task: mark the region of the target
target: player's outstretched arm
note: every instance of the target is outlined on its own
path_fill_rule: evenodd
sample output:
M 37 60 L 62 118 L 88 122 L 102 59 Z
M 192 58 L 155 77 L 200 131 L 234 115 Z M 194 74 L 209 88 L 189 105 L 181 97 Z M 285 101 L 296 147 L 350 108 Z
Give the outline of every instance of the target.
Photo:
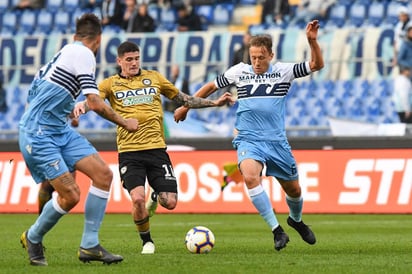
M 198 97 L 190 96 L 182 92 L 180 92 L 172 99 L 175 101 L 180 104 L 181 104 L 187 108 L 202 108 L 213 107 L 222 106 L 228 104 L 233 104 L 234 102 L 232 95 L 230 92 L 226 92 L 216 100 L 210 100 Z
M 92 110 L 104 118 L 124 128 L 130 132 L 135 132 L 139 129 L 138 120 L 131 118 L 125 119 L 114 111 L 110 106 L 105 103 L 99 95 L 95 94 L 87 94 L 85 104 L 84 102 L 85 112 Z
M 306 27 L 306 34 L 307 38 L 311 51 L 311 53 L 310 68 L 312 72 L 317 71 L 323 68 L 324 66 L 324 62 L 320 47 L 317 41 L 318 34 L 319 24 L 318 20 L 314 20 L 310 22 L 309 22 Z
M 206 98 L 207 97 L 218 90 L 219 89 L 215 86 L 214 82 L 209 82 L 204 85 L 197 91 L 195 93 L 193 96 L 194 97 Z M 177 108 L 174 113 L 174 118 L 175 122 L 184 121 L 186 118 L 189 108 L 184 106 L 180 106 L 182 107 Z M 178 96 L 172 99 L 177 103 L 181 104 L 183 104 L 177 100 L 180 100 Z

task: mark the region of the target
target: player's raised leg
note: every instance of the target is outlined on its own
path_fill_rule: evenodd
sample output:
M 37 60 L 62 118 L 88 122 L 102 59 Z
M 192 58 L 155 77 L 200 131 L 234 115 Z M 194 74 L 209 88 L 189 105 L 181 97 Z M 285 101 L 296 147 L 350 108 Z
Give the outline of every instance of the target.
M 289 181 L 285 181 L 278 179 L 282 186 L 282 187 L 286 193 L 286 201 L 289 208 L 289 215 L 287 219 L 288 225 L 295 229 L 299 234 L 304 241 L 312 245 L 316 243 L 316 238 L 312 230 L 302 221 L 302 217 L 303 199 L 301 195 L 301 189 L 298 180 Z

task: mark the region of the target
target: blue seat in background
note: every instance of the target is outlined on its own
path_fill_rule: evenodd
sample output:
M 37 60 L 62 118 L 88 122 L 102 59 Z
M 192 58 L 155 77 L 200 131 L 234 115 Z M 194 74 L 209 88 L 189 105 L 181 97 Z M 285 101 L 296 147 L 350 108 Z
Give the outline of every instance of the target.
M 386 15 L 385 10 L 386 8 L 385 3 L 379 1 L 375 1 L 369 6 L 368 13 L 368 23 L 369 25 L 374 27 L 378 27 L 383 23 L 383 19 L 384 19 Z
M 348 25 L 354 27 L 358 28 L 364 25 L 366 21 L 367 17 L 367 10 L 368 6 L 359 2 L 354 2 L 349 9 L 348 18 Z
M 322 98 L 326 98 L 324 99 L 330 98 L 334 96 L 335 84 L 335 82 L 331 80 L 327 80 L 323 82 L 319 88 L 318 92 L 321 97 Z
M 73 12 L 72 13 L 68 13 L 69 15 L 69 32 L 75 33 L 76 23 L 77 19 L 81 17 L 84 13 L 86 11 L 82 10 L 84 9 L 78 8 Z
M 258 0 L 239 0 L 238 3 L 240 5 L 250 5 L 254 6 L 258 4 Z
M 336 3 L 336 4 L 345 6 L 348 10 L 349 8 L 352 4 L 353 4 L 354 0 L 337 0 Z
M 63 1 L 61 5 L 63 10 L 70 13 L 74 12 L 74 11 L 80 7 L 80 1 L 78 0 L 61 0 Z M 101 18 L 100 16 L 99 18 Z
M 160 9 L 160 19 L 161 23 L 166 24 L 170 24 L 175 23 L 177 18 L 177 14 L 175 10 L 176 9 L 164 7 Z
M 194 7 L 195 11 L 195 13 L 199 16 L 201 20 L 203 25 L 211 25 L 213 22 L 213 16 L 214 6 L 212 5 L 199 5 Z
M 223 3 L 219 4 L 216 4 L 214 9 L 213 12 L 213 20 L 212 24 L 215 25 L 229 25 L 232 19 L 234 9 L 234 5 L 231 3 Z
M 37 33 L 44 34 L 48 34 L 52 31 L 54 22 L 53 21 L 53 14 L 47 10 L 46 9 L 42 9 L 37 15 L 37 23 L 35 31 Z
M 0 0 L 0 14 L 3 14 L 10 9 L 11 6 L 9 0 Z
M 19 25 L 18 32 L 23 34 L 27 34 L 31 35 L 35 31 L 37 22 L 37 12 L 33 10 L 27 9 L 23 11 L 20 17 L 20 21 Z
M 176 9 L 164 7 L 160 9 L 160 23 L 157 30 L 160 31 L 174 31 L 176 28 L 176 24 L 177 14 L 175 10 Z
M 341 28 L 345 26 L 347 19 L 348 7 L 345 5 L 338 2 L 331 7 L 329 15 L 329 18 L 325 26 L 325 28 Z
M 53 22 L 54 22 L 52 31 L 55 32 L 60 33 L 64 33 L 62 34 L 69 32 L 71 29 L 71 15 L 67 12 L 61 11 L 59 12 L 54 14 Z
M 386 16 L 384 22 L 387 24 L 391 26 L 395 26 L 397 23 L 399 19 L 399 8 L 403 5 L 396 1 L 390 1 L 387 6 L 386 11 Z
M 375 0 L 355 0 L 357 4 L 358 2 L 359 4 L 368 6 L 372 4 Z M 381 0 L 377 0 L 379 1 Z
M 45 9 L 53 13 L 59 12 L 61 9 L 63 5 L 63 0 L 46 0 L 45 7 Z
M 10 11 L 12 12 L 6 12 L 2 17 L 2 21 L 1 25 L 2 27 L 1 32 L 2 36 L 11 35 L 13 35 L 17 33 L 18 28 L 18 24 L 19 18 L 18 13 L 14 12 Z

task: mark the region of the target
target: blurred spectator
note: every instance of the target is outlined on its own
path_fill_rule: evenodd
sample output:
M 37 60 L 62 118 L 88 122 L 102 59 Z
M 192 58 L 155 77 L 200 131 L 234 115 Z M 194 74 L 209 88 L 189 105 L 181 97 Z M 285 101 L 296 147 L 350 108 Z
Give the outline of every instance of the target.
M 296 10 L 295 15 L 291 18 L 290 25 L 295 26 L 293 25 L 305 24 L 310 21 L 314 19 L 321 21 L 325 21 L 328 17 L 330 8 L 337 0 L 301 0 L 301 1 Z
M 198 31 L 202 30 L 202 25 L 200 16 L 199 16 L 191 6 L 189 6 L 182 4 L 177 8 L 178 14 L 177 20 L 176 22 L 178 31 Z
M 0 112 L 6 112 L 8 108 L 7 106 L 6 95 L 6 91 L 3 87 L 3 83 L 1 79 L 0 80 Z
M 172 6 L 174 2 L 179 2 L 181 1 L 165 0 L 151 0 L 149 3 L 149 5 L 155 4 L 156 5 L 160 8 L 168 8 Z
M 44 8 L 45 2 L 44 0 L 20 0 L 14 8 L 14 9 L 18 10 L 31 9 L 40 9 Z
M 189 83 L 187 79 L 181 74 L 180 73 L 180 67 L 176 64 L 171 66 L 170 77 L 170 82 L 174 84 L 179 90 L 186 94 L 190 95 Z M 173 101 L 166 98 L 165 97 L 164 104 L 164 110 L 172 112 L 174 112 L 175 109 L 180 106 Z
M 137 8 L 138 6 L 136 0 L 124 0 L 124 7 L 122 24 L 122 28 L 127 31 L 129 27 L 129 25 L 131 29 L 133 22 L 134 18 L 137 13 Z
M 264 0 L 263 5 L 263 7 L 261 17 L 261 23 L 264 24 L 272 24 L 274 23 L 278 25 L 282 25 L 284 22 L 289 20 L 288 15 L 289 17 L 290 10 L 289 1 L 287 0 Z
M 395 27 L 394 32 L 394 39 L 393 43 L 394 51 L 393 66 L 397 65 L 397 58 L 402 42 L 405 38 L 407 29 L 411 24 L 410 16 L 407 8 L 403 6 L 401 6 L 398 11 L 398 14 L 399 20 Z
M 145 3 L 141 4 L 136 7 L 136 0 L 125 0 L 126 6 L 126 10 L 124 16 L 124 24 L 123 28 L 128 32 L 151 32 L 155 31 L 156 27 L 156 23 L 154 19 L 148 14 L 148 5 Z
M 251 62 L 249 54 L 249 44 L 251 37 L 251 33 L 248 31 L 244 34 L 241 48 L 235 51 L 231 64 L 231 66 L 235 65 L 241 62 L 248 64 L 251 64 Z
M 410 79 L 411 77 L 411 69 L 407 68 L 400 68 L 400 74 L 394 78 L 393 87 L 394 88 L 392 98 L 394 105 L 399 117 L 401 123 L 412 123 L 412 114 L 411 109 L 412 101 L 411 103 L 412 89 L 412 83 Z
M 123 16 L 125 8 L 125 6 L 122 0 L 103 0 L 102 5 L 102 25 L 113 25 L 117 26 L 122 27 L 123 23 Z
M 402 41 L 397 57 L 397 62 L 399 66 L 400 69 L 407 68 L 412 71 L 412 26 L 409 26 L 407 29 L 405 38 Z

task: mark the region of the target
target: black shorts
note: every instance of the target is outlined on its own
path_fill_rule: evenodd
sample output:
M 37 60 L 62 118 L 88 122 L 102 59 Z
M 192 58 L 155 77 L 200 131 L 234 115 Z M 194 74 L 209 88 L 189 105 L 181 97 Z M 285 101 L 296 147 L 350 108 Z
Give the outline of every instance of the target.
M 169 156 L 165 149 L 154 149 L 149 150 L 119 153 L 118 157 L 120 177 L 124 188 L 130 192 L 133 189 L 138 186 L 145 186 L 146 178 L 150 186 L 157 192 L 168 192 L 177 193 L 177 182 Z

